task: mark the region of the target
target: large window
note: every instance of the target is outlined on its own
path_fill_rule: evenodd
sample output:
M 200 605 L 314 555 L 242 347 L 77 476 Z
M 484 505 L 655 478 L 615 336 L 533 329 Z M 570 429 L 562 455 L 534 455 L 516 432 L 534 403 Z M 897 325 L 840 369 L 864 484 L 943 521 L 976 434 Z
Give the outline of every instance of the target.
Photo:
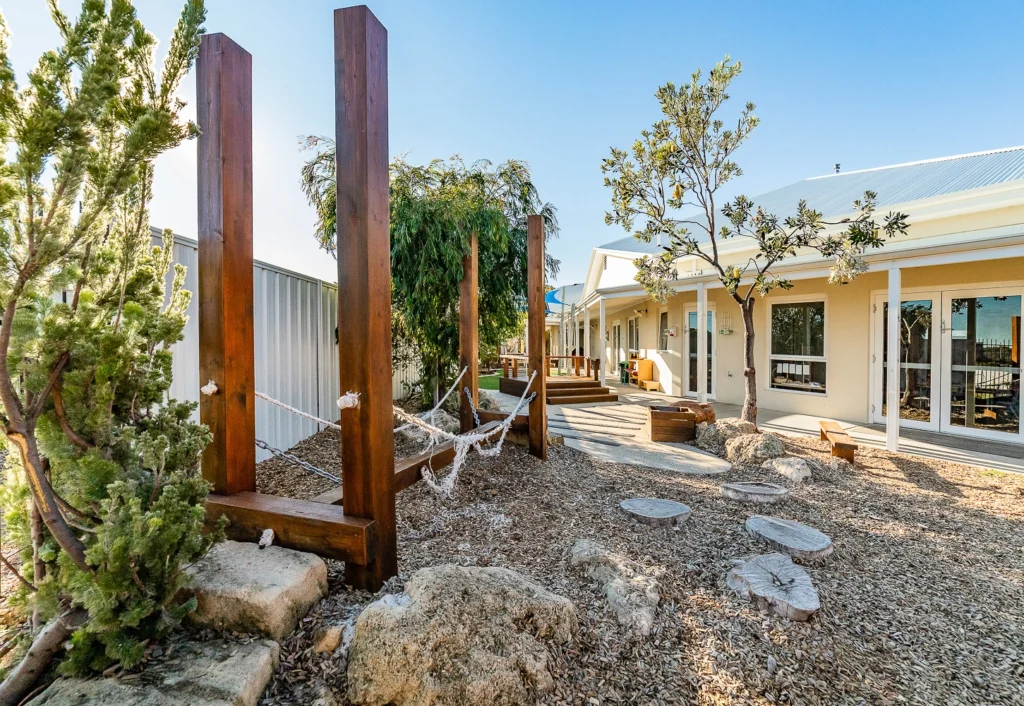
M 628 319 L 627 342 L 630 356 L 638 356 L 640 347 L 639 336 L 639 317 L 638 317 Z
M 666 351 L 669 349 L 669 319 L 667 311 L 661 311 L 659 318 L 659 350 Z
M 769 369 L 770 388 L 819 394 L 826 394 L 825 302 L 821 301 L 770 304 L 770 345 Z

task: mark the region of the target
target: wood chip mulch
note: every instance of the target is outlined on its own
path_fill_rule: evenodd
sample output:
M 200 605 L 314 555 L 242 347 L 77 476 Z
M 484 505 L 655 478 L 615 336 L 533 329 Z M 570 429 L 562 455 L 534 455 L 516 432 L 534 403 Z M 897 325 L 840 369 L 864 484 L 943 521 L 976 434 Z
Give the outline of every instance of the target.
M 385 589 L 395 591 L 418 568 L 445 563 L 505 566 L 521 572 L 576 603 L 581 629 L 573 644 L 550 647 L 556 690 L 539 698 L 543 704 L 1024 704 L 1024 477 L 867 449 L 860 450 L 853 470 L 817 469 L 812 480 L 793 488 L 790 500 L 778 506 L 748 506 L 721 497 L 718 485 L 731 480 L 784 481 L 759 469 L 736 469 L 722 476 L 695 477 L 642 467 L 603 463 L 563 446 L 552 446 L 546 464 L 528 456 L 523 448 L 510 445 L 495 459 L 471 455 L 451 501 L 439 498 L 422 483 L 400 494 L 398 505 L 401 576 Z M 807 523 L 834 539 L 835 553 L 821 562 L 805 564 L 819 592 L 822 608 L 808 623 L 792 623 L 736 597 L 724 584 L 732 559 L 771 551 L 743 530 L 744 519 L 759 512 Z M 344 588 L 340 564 L 330 564 L 330 595 L 282 646 L 282 664 L 262 704 L 345 704 L 345 659 L 312 653 L 311 637 L 317 626 L 352 619 L 372 596 Z M 595 539 L 660 574 L 662 596 L 653 633 L 644 640 L 623 633 L 595 584 L 568 563 L 569 548 L 582 536 Z M 675 499 L 692 507 L 692 517 L 678 530 L 640 525 L 617 508 L 622 499 L 639 496 Z M 278 470 L 265 463 L 258 468 L 259 490 L 307 497 L 328 488 L 296 469 Z M 324 432 L 293 450 L 314 463 L 337 466 L 338 436 Z M 789 453 L 824 463 L 827 445 L 814 439 L 784 439 Z

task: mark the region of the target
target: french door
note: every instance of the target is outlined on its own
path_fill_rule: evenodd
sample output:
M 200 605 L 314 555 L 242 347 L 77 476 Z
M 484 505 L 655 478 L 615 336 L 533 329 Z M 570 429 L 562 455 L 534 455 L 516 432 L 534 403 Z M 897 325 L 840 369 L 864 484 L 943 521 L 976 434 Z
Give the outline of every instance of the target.
M 619 364 L 625 359 L 624 352 L 622 348 L 621 325 L 619 322 L 615 322 L 612 327 L 612 344 L 615 368 L 617 369 Z
M 1021 393 L 1022 343 L 1021 320 L 1024 287 L 1003 287 L 903 293 L 900 315 L 900 426 L 923 428 L 974 437 L 1016 442 L 1024 441 L 1020 411 Z M 884 422 L 888 413 L 885 396 L 887 319 L 889 314 L 885 295 L 876 295 L 874 309 L 874 421 Z
M 684 383 L 684 395 L 689 396 L 696 396 L 698 392 L 698 375 L 697 371 L 698 353 L 697 348 L 699 331 L 696 307 L 686 307 L 684 311 L 684 319 L 686 323 L 686 334 L 684 338 L 684 369 L 683 373 Z M 707 336 L 706 352 L 707 358 L 707 377 L 705 383 L 705 391 L 709 398 L 715 398 L 715 363 L 716 359 L 715 350 L 716 340 L 715 311 L 709 308 L 707 315 L 705 336 Z

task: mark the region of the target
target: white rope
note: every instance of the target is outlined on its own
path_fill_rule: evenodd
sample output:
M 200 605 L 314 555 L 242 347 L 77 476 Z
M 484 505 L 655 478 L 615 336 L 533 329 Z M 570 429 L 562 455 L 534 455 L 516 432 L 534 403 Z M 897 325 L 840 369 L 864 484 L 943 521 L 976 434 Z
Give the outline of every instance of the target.
M 468 366 L 463 368 L 458 377 L 435 406 L 427 412 L 418 416 L 423 419 L 429 419 L 433 424 L 435 414 L 441 407 L 456 388 L 458 384 L 468 370 Z M 409 422 L 395 429 L 395 433 L 404 431 L 414 425 Z M 434 445 L 432 441 L 427 447 Z
M 357 408 L 359 405 L 359 393 L 350 391 L 341 396 L 337 401 L 337 406 L 341 409 Z
M 265 394 L 257 391 L 255 396 L 267 402 L 305 418 L 333 429 L 340 430 L 340 426 L 332 422 L 320 418 L 288 405 Z
M 201 393 L 205 396 L 211 396 L 217 393 L 219 388 L 214 381 L 210 380 L 209 382 L 200 389 Z

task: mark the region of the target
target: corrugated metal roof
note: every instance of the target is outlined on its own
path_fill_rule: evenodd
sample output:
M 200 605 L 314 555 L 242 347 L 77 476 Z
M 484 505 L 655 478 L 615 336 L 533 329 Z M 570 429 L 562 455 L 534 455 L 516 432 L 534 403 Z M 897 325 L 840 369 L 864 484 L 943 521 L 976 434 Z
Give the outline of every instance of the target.
M 754 198 L 755 204 L 780 217 L 793 215 L 800 200 L 805 199 L 809 206 L 821 212 L 827 220 L 851 214 L 853 201 L 862 198 L 866 190 L 877 193 L 877 205 L 879 209 L 900 204 L 1024 179 L 1024 146 L 983 152 L 961 155 L 816 177 L 797 182 Z M 630 236 L 599 247 L 647 254 L 661 252 L 654 243 L 644 244 Z

